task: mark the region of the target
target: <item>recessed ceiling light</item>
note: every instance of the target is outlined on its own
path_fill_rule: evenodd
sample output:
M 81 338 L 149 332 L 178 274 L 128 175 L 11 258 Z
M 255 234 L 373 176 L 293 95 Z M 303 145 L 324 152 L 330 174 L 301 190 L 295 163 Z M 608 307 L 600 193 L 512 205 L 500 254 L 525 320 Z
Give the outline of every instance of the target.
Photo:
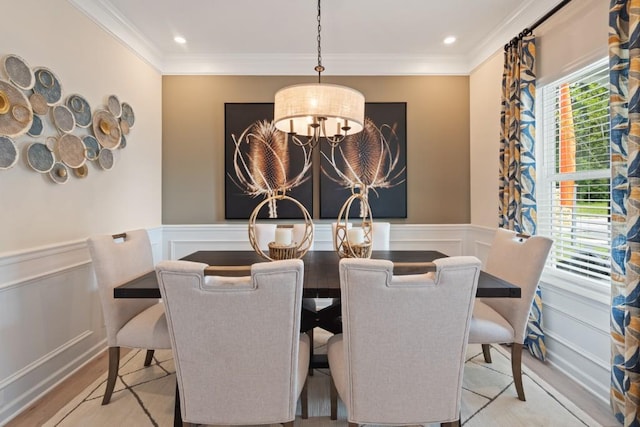
M 185 38 L 180 36 L 176 36 L 175 38 L 174 36 L 174 41 L 179 44 L 184 44 L 186 43 L 186 39 Z
M 445 38 L 443 42 L 446 44 L 452 44 L 456 41 L 456 37 L 454 36 L 449 36 Z

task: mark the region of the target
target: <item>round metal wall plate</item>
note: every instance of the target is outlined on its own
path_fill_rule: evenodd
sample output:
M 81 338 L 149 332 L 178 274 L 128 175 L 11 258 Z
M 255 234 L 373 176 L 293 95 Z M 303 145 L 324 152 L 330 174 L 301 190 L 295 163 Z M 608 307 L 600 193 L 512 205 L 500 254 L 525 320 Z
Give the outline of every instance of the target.
M 8 169 L 12 167 L 16 164 L 19 157 L 19 153 L 15 143 L 11 138 L 4 136 L 0 136 L 0 169 Z

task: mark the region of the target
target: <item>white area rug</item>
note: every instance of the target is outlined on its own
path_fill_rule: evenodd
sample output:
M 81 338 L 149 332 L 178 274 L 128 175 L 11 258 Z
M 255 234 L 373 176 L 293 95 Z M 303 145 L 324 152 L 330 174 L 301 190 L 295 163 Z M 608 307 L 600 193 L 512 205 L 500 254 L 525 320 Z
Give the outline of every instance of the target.
M 510 361 L 504 349 L 493 347 L 492 352 L 493 364 L 484 363 L 480 345 L 469 345 L 463 383 L 462 406 L 462 425 L 472 427 L 502 426 L 506 427 L 527 426 L 598 426 L 595 421 L 566 398 L 523 366 L 523 381 L 527 402 L 521 402 L 517 398 L 511 374 Z M 173 426 L 175 382 L 175 373 L 171 351 L 156 351 L 154 363 L 146 369 L 143 365 L 145 350 L 131 351 L 121 360 L 120 373 L 110 404 L 102 407 L 101 402 L 105 387 L 106 374 L 89 386 L 48 421 L 44 426 Z M 309 420 L 300 419 L 300 404 L 295 426 L 347 426 L 345 406 L 340 401 L 337 421 L 330 421 L 329 386 L 329 371 L 316 369 L 314 376 L 308 377 L 309 409 Z M 328 334 L 316 329 L 316 353 L 322 353 Z

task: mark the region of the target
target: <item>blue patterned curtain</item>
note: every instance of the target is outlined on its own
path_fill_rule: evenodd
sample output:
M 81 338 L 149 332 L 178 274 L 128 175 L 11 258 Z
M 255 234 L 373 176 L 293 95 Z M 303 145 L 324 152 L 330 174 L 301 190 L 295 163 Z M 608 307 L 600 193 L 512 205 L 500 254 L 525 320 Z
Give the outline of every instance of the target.
M 532 235 L 536 233 L 535 166 L 535 61 L 536 53 L 534 36 L 528 35 L 509 47 L 505 52 L 505 58 L 502 85 L 502 103 L 501 116 L 499 200 L 500 198 L 499 227 L 505 228 Z M 542 328 L 542 302 L 540 289 L 538 287 L 531 309 L 527 331 L 527 336 L 524 344 L 535 357 L 544 360 L 546 353 Z
M 639 348 L 640 338 L 640 142 L 640 0 L 611 0 L 609 19 L 610 99 L 611 133 L 611 192 L 612 237 L 611 260 L 612 264 L 611 315 L 612 364 L 610 397 L 612 409 L 617 419 L 626 426 L 639 426 L 640 384 Z

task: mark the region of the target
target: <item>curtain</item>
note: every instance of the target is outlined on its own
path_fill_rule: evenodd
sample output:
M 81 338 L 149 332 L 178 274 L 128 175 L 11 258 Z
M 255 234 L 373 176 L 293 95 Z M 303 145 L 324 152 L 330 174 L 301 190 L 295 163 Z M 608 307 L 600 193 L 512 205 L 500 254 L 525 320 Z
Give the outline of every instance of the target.
M 612 409 L 617 419 L 626 426 L 640 426 L 639 410 L 640 400 L 640 373 L 638 348 L 640 340 L 640 169 L 640 89 L 640 0 L 611 0 L 609 19 L 610 100 L 611 132 L 611 213 L 612 217 L 611 278 L 611 387 L 610 396 Z
M 536 233 L 535 167 L 535 62 L 536 52 L 534 35 L 527 35 L 508 47 L 505 53 L 505 58 L 502 85 L 499 186 L 500 207 L 499 212 L 499 227 L 505 228 L 532 235 Z M 544 360 L 546 353 L 542 328 L 542 301 L 540 289 L 538 287 L 531 309 L 527 330 L 527 336 L 524 344 L 535 357 Z

